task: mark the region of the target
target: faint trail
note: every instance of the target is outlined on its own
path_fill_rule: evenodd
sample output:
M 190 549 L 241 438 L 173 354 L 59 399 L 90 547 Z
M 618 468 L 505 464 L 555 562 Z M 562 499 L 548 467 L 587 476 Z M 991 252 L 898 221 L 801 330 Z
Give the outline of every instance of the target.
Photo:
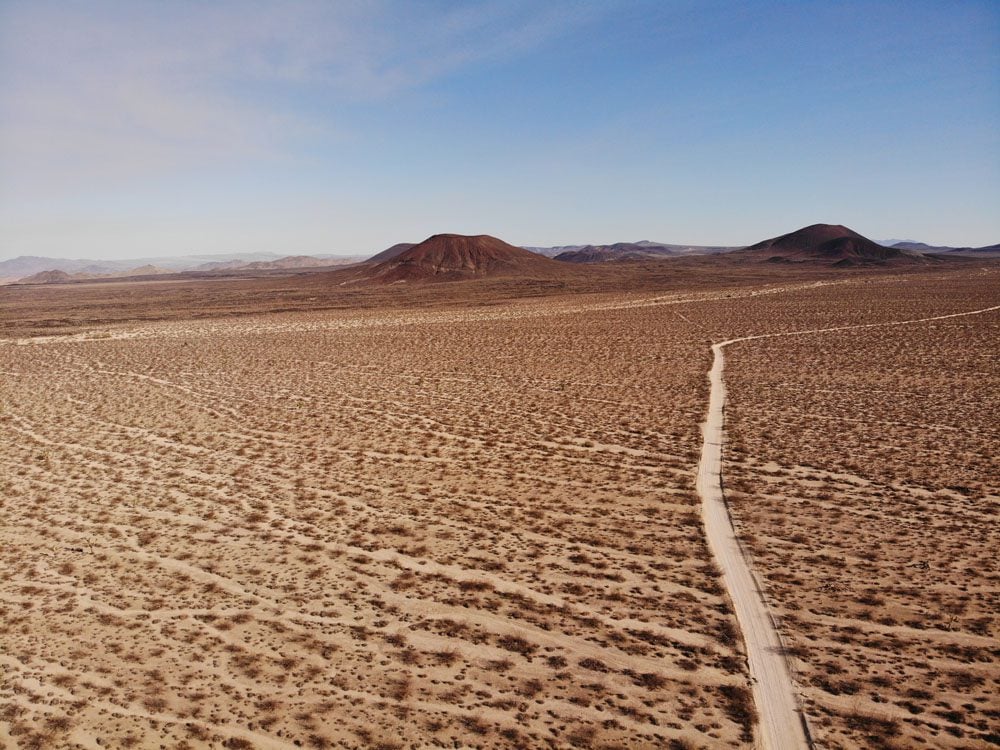
M 736 536 L 724 494 L 721 470 L 726 392 L 723 380 L 724 348 L 731 344 L 762 339 L 913 324 L 980 314 L 1000 310 L 999 305 L 971 311 L 895 322 L 863 324 L 741 337 L 718 342 L 712 346 L 713 364 L 708 374 L 711 388 L 706 420 L 703 425 L 703 446 L 697 474 L 697 490 L 702 499 L 702 511 L 708 544 L 721 570 L 745 641 L 754 699 L 759 715 L 759 733 L 757 745 L 768 750 L 791 750 L 808 748 L 812 745 L 804 715 L 799 706 L 789 664 L 777 625 L 771 614 L 749 560 Z

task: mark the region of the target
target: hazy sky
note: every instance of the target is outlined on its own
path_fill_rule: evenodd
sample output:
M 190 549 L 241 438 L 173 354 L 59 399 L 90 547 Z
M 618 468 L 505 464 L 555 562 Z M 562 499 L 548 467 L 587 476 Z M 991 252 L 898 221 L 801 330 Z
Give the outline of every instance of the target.
M 0 259 L 23 254 L 104 258 L 242 251 L 363 254 L 439 232 L 491 233 L 516 244 L 546 245 L 647 239 L 698 244 L 746 244 L 816 222 L 843 223 L 874 239 L 909 238 L 940 244 L 979 245 L 1000 242 L 1000 2 L 918 2 L 558 1 L 459 2 L 399 0 L 201 1 L 0 0 Z

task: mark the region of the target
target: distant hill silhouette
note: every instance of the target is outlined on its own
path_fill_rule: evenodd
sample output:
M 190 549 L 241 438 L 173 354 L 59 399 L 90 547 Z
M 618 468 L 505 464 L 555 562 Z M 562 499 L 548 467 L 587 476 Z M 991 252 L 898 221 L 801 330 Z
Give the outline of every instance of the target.
M 74 276 L 61 270 L 46 270 L 18 280 L 18 283 L 27 284 L 43 284 L 66 283 L 74 280 Z
M 142 266 L 134 268 L 115 274 L 111 274 L 109 275 L 126 276 L 134 276 L 157 275 L 168 273 L 170 272 L 164 269 L 151 264 L 147 264 Z
M 766 240 L 736 252 L 740 254 L 754 256 L 774 262 L 824 262 L 837 266 L 847 266 L 877 264 L 905 264 L 933 262 L 933 258 L 908 250 L 892 247 L 885 247 L 842 225 L 814 224 L 784 235 Z
M 297 255 L 295 256 L 286 256 L 273 260 L 248 262 L 239 260 L 219 261 L 203 263 L 196 266 L 191 270 L 199 272 L 258 271 L 287 270 L 320 268 L 346 264 L 356 260 L 349 258 L 338 258 L 330 256 L 319 256 Z
M 521 246 L 525 249 L 540 255 L 551 258 L 563 253 L 582 249 L 588 245 L 576 245 L 548 246 Z
M 453 234 L 438 234 L 374 266 L 366 275 L 371 278 L 387 282 L 415 280 L 445 281 L 492 276 L 533 276 L 550 277 L 559 273 L 560 265 L 554 261 L 488 235 L 469 236 Z
M 150 264 L 126 270 L 112 272 L 94 273 L 84 272 L 68 273 L 57 268 L 39 272 L 27 277 L 19 279 L 16 283 L 23 284 L 52 284 L 104 279 L 139 277 L 159 275 L 169 273 L 169 271 Z
M 397 243 L 369 258 L 365 262 L 374 263 L 381 263 L 395 258 L 402 253 L 414 247 L 418 243 Z
M 934 246 L 923 243 L 911 241 L 901 241 L 890 246 L 894 248 L 922 253 L 927 253 L 979 257 L 1000 257 L 1000 243 L 981 247 L 968 247 Z
M 578 245 L 547 247 L 526 247 L 525 249 L 565 262 L 580 263 L 599 263 L 619 261 L 660 259 L 679 256 L 713 255 L 727 252 L 738 248 L 730 246 L 700 246 L 665 243 L 643 240 L 636 242 L 621 242 L 603 245 Z
M 637 243 L 629 243 L 623 242 L 601 246 L 589 245 L 580 249 L 563 252 L 553 257 L 558 261 L 576 263 L 590 263 L 656 259 L 678 255 L 675 250 L 667 246 L 647 242 Z
M 237 266 L 240 270 L 278 270 L 322 267 L 338 264 L 338 261 L 329 259 L 305 255 L 288 256 L 272 261 L 256 261 Z
M 933 246 L 923 243 L 912 241 L 902 241 L 886 244 L 885 246 L 903 250 L 908 250 L 923 253 L 933 253 L 951 250 L 955 248 L 940 246 Z
M 36 256 L 22 256 L 0 261 L 0 279 L 22 279 L 43 271 L 57 270 L 72 274 L 88 274 L 96 276 L 106 276 L 123 272 L 131 273 L 138 267 L 149 266 L 163 271 L 206 270 L 221 267 L 238 267 L 250 262 L 281 259 L 278 255 L 271 253 L 246 253 L 240 254 L 173 256 L 106 260 L 57 258 Z

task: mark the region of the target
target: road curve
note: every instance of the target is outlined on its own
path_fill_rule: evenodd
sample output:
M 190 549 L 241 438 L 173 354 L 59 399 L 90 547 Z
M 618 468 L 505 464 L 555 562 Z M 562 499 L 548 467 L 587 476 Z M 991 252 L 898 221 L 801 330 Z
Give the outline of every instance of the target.
M 973 315 L 1000 310 L 1000 305 L 975 310 L 909 320 L 835 327 L 750 336 L 723 341 L 712 345 L 713 363 L 709 372 L 710 394 L 706 421 L 702 424 L 703 442 L 696 487 L 702 501 L 702 512 L 708 544 L 721 571 L 745 642 L 754 700 L 759 716 L 759 728 L 756 745 L 765 750 L 808 750 L 811 746 L 805 719 L 799 707 L 790 670 L 780 635 L 756 578 L 736 536 L 724 495 L 721 469 L 726 391 L 723 379 L 724 357 L 723 349 L 730 344 L 766 338 L 806 335 L 868 328 L 897 326 Z

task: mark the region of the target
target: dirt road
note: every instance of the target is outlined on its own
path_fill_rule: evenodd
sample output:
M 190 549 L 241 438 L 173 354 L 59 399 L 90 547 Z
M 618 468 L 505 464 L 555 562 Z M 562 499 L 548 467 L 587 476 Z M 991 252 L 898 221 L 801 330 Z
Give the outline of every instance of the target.
M 890 327 L 974 315 L 999 310 L 1000 305 L 976 310 L 918 319 L 884 323 L 866 324 L 751 336 L 723 341 L 712 345 L 713 363 L 708 375 L 711 388 L 707 416 L 703 427 L 703 444 L 697 479 L 697 490 L 702 500 L 702 512 L 709 546 L 721 571 L 745 640 L 755 704 L 759 715 L 758 746 L 770 750 L 806 749 L 810 747 L 806 725 L 798 705 L 793 682 L 780 635 L 753 571 L 737 539 L 724 495 L 721 470 L 726 392 L 723 380 L 724 348 L 730 344 L 772 337 L 807 335 L 876 327 Z
M 709 546 L 722 572 L 746 645 L 754 699 L 759 715 L 759 746 L 773 750 L 792 750 L 809 747 L 794 692 L 793 684 L 778 632 L 749 565 L 737 540 L 723 493 L 721 472 L 724 413 L 726 392 L 722 377 L 724 362 L 723 347 L 731 342 L 727 341 L 713 345 L 714 362 L 709 374 L 711 386 L 708 415 L 703 427 L 703 445 L 697 480 L 697 490 L 702 499 L 702 510 Z

